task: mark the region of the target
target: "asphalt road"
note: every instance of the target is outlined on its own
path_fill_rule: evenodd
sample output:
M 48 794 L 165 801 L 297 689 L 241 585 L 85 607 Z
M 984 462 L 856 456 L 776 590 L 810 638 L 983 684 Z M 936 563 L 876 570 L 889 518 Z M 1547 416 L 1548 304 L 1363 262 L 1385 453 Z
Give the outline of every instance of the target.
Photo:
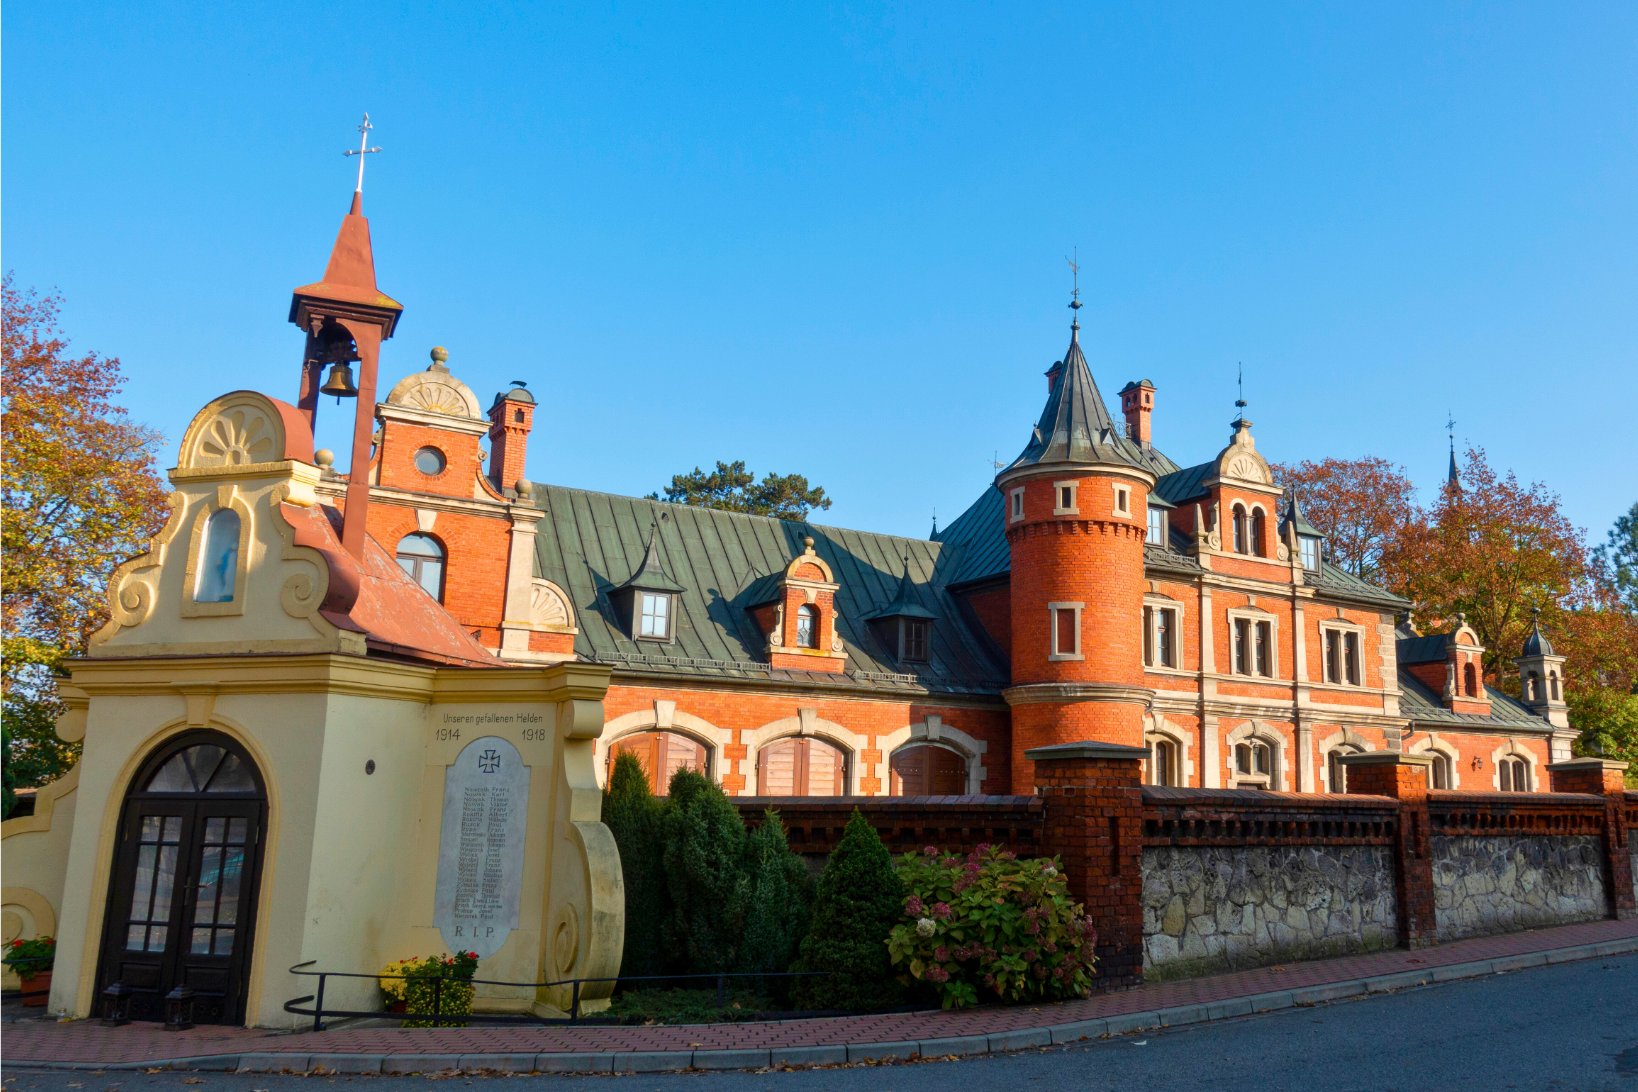
M 611 1076 L 509 1076 L 490 1078 L 349 1077 L 30 1070 L 7 1066 L 3 1071 L 4 1092 L 286 1092 L 353 1083 L 363 1092 L 425 1087 L 430 1079 L 458 1089 L 470 1084 L 501 1083 L 510 1092 L 581 1085 L 627 1092 L 980 1092 L 1161 1092 L 1188 1089 L 1324 1092 L 1401 1092 L 1461 1090 L 1552 1092 L 1638 1092 L 1638 954 L 1541 968 L 1101 1042 L 957 1060 L 797 1071 Z

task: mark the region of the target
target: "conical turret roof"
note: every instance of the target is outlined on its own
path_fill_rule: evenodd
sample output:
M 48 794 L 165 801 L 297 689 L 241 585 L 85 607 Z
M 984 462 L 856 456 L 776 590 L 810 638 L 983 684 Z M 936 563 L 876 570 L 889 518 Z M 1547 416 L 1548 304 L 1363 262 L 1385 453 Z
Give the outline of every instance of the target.
M 1125 437 L 1125 427 L 1114 423 L 1094 380 L 1078 340 L 1078 326 L 1072 328 L 1072 340 L 1029 444 L 1004 472 L 1026 466 L 1048 464 L 1118 464 L 1154 471 L 1139 444 Z
M 1532 610 L 1533 618 L 1533 624 L 1532 629 L 1523 646 L 1522 656 L 1527 657 L 1555 655 L 1553 647 L 1550 641 L 1542 631 L 1539 624 L 1539 609 Z
M 403 311 L 402 304 L 379 291 L 376 282 L 369 226 L 361 210 L 361 194 L 355 191 L 349 211 L 343 220 L 322 281 L 295 288 L 290 319 L 295 322 L 297 309 L 301 299 L 327 301 L 395 312 Z

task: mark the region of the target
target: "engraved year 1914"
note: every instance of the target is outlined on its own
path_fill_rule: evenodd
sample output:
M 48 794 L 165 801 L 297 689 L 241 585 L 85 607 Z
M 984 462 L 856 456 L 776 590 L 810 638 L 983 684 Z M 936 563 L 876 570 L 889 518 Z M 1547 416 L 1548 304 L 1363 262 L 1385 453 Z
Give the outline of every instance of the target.
M 440 727 L 436 731 L 437 739 L 442 740 L 454 740 L 458 741 L 461 737 L 461 733 L 459 728 Z

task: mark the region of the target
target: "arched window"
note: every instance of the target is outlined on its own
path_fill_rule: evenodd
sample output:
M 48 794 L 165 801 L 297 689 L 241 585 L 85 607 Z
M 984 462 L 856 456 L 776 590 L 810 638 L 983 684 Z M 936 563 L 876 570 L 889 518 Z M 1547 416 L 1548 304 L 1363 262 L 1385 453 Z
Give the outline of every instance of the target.
M 1232 547 L 1234 552 L 1244 554 L 1248 552 L 1247 541 L 1248 533 L 1246 511 L 1243 506 L 1236 504 L 1232 510 Z
M 961 795 L 967 793 L 967 762 L 964 756 L 946 747 L 921 744 L 902 748 L 893 753 L 890 764 L 890 796 Z
M 1519 758 L 1505 758 L 1498 763 L 1499 777 L 1500 791 L 1531 792 L 1528 762 Z
M 210 515 L 205 532 L 198 565 L 194 601 L 201 603 L 225 603 L 234 601 L 241 529 L 240 516 L 231 509 L 223 508 Z
M 432 536 L 418 533 L 405 536 L 397 546 L 397 562 L 428 593 L 441 602 L 444 590 L 445 554 L 443 546 Z
M 1340 746 L 1330 750 L 1327 755 L 1327 769 L 1330 792 L 1340 794 L 1346 792 L 1346 765 L 1340 761 L 1344 755 L 1359 753 L 1354 747 Z
M 1179 783 L 1177 755 L 1177 744 L 1171 740 L 1156 738 L 1149 739 L 1150 756 L 1145 763 L 1145 779 L 1148 784 L 1160 786 L 1171 786 Z
M 1272 748 L 1266 741 L 1254 739 L 1241 742 L 1235 746 L 1234 760 L 1237 779 L 1235 787 L 1269 789 L 1274 785 L 1274 764 Z
M 608 774 L 612 774 L 614 761 L 618 753 L 625 752 L 634 755 L 642 766 L 652 791 L 658 796 L 668 795 L 671 777 L 681 770 L 693 770 L 709 777 L 709 753 L 704 745 L 680 733 L 655 731 L 638 733 L 623 737 L 611 746 L 608 753 Z
M 1476 678 L 1475 666 L 1470 662 L 1465 665 L 1463 676 L 1466 696 L 1477 697 L 1479 693 Z
M 1540 680 L 1537 672 L 1531 670 L 1525 677 L 1523 689 L 1523 697 L 1526 702 L 1532 702 L 1540 699 Z
M 1429 750 L 1428 754 L 1432 761 L 1428 774 L 1429 787 L 1438 790 L 1445 790 L 1451 788 L 1452 783 L 1450 759 L 1447 755 Z
M 819 615 L 815 606 L 804 604 L 799 607 L 797 615 L 796 646 L 803 648 L 818 648 Z
M 1253 510 L 1251 521 L 1251 529 L 1250 542 L 1251 552 L 1257 556 L 1266 556 L 1265 549 L 1265 521 L 1263 512 L 1260 508 Z
M 1556 672 L 1550 672 L 1551 699 L 1555 701 L 1561 700 L 1559 678 Z
M 848 780 L 848 764 L 846 752 L 820 739 L 788 737 L 768 744 L 759 750 L 757 758 L 757 792 L 759 796 L 847 796 Z

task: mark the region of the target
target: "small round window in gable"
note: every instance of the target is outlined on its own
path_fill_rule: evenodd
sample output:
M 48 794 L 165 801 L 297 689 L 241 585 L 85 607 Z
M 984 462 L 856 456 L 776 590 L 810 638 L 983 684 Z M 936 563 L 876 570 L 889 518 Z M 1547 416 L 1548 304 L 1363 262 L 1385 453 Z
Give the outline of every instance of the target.
M 414 464 L 417 470 L 426 476 L 435 476 L 443 472 L 447 464 L 444 454 L 436 448 L 430 446 L 419 449 L 414 456 Z

